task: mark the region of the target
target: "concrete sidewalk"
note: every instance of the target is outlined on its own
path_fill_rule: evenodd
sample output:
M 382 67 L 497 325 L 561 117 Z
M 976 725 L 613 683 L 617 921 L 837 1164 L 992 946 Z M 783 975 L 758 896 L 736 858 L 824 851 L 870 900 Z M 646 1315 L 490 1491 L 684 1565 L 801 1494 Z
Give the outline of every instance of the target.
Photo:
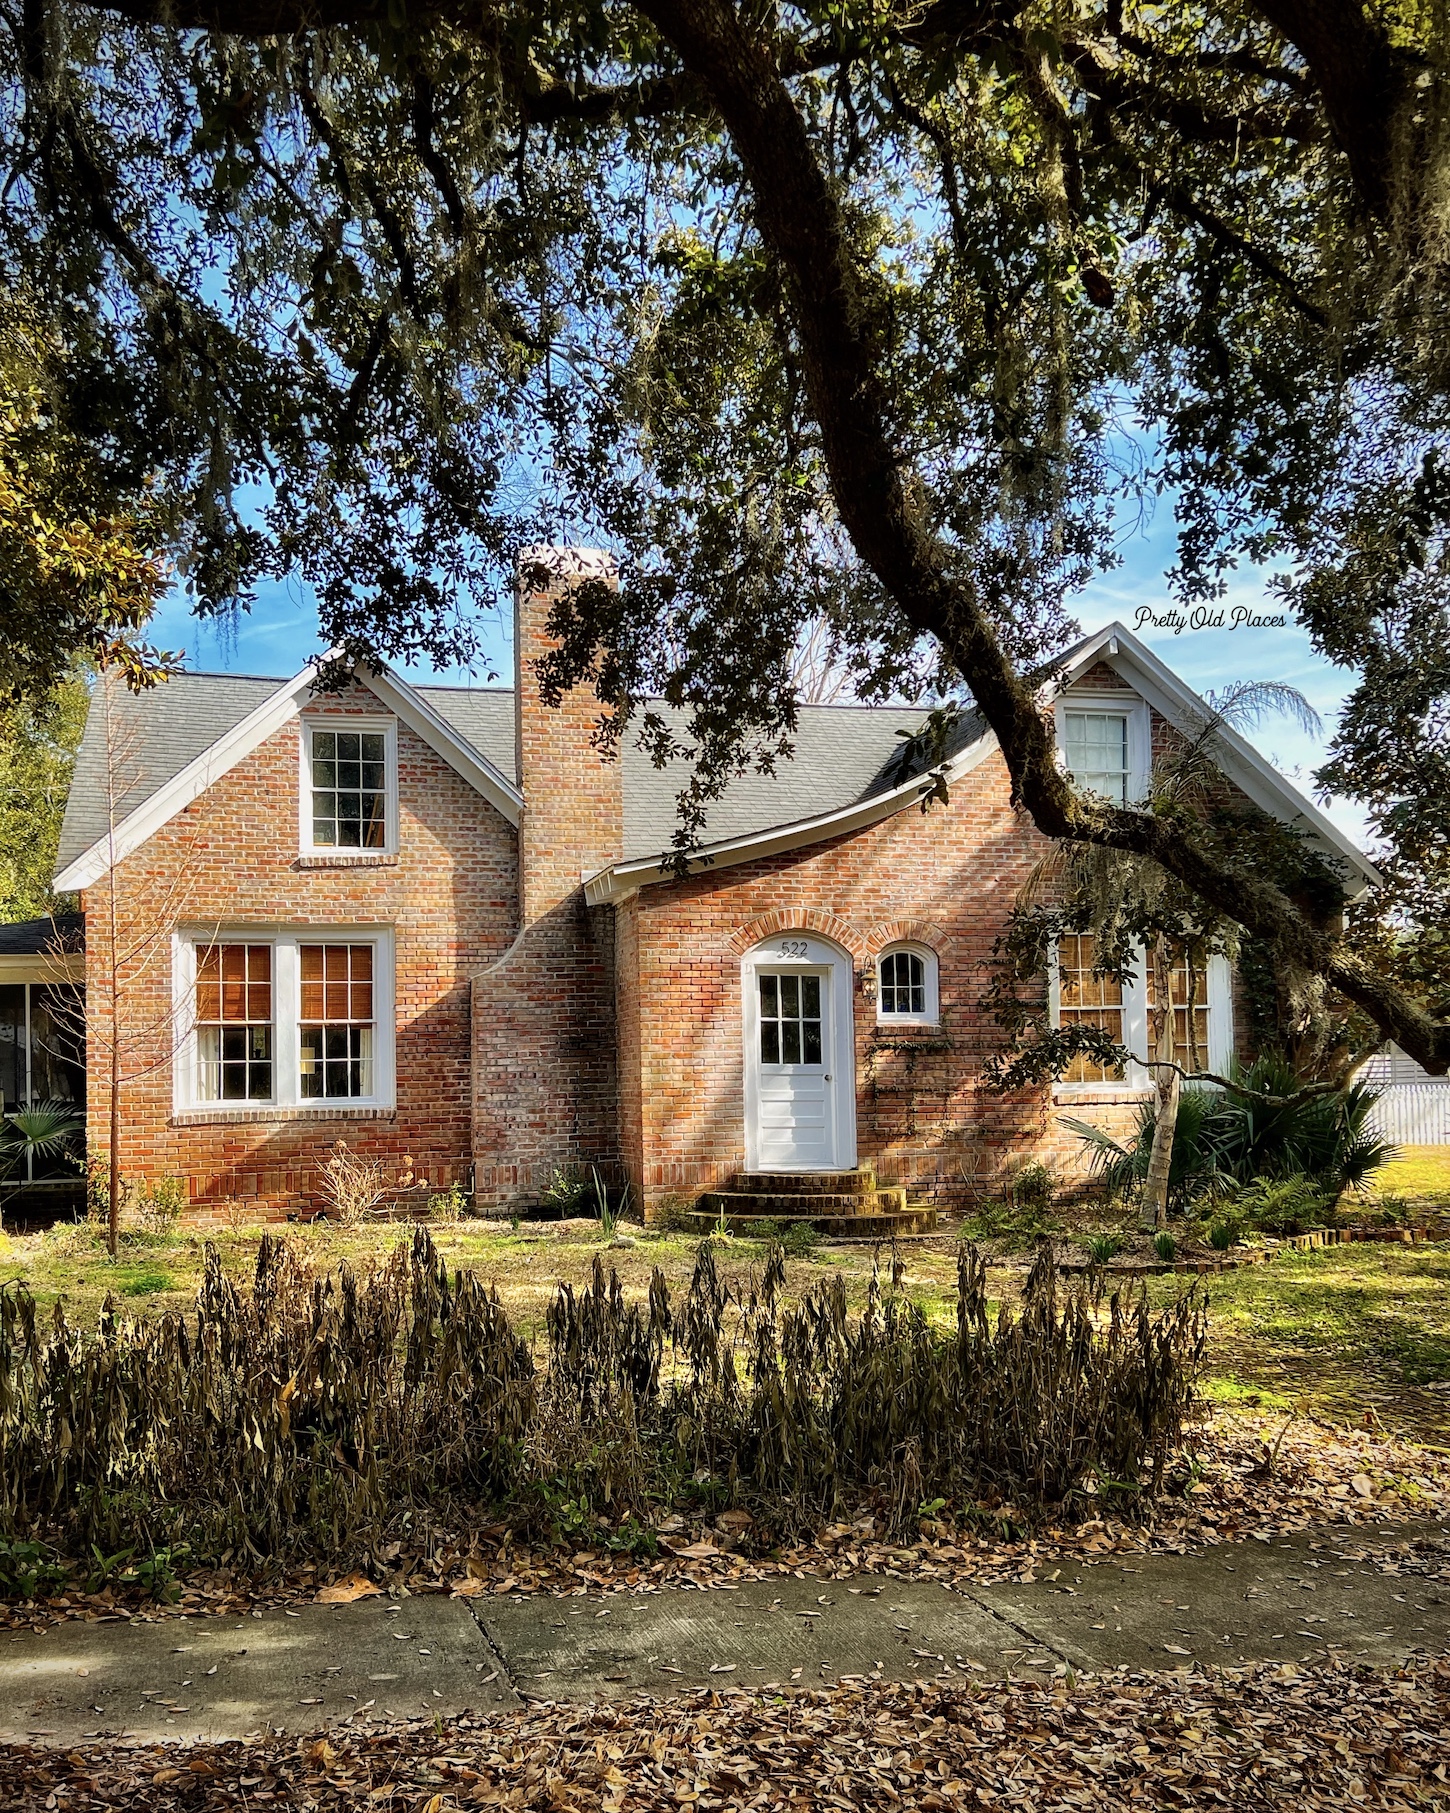
M 346 1721 L 445 1718 L 518 1704 L 521 1698 L 575 1701 L 712 1686 L 754 1689 L 772 1683 L 814 1685 L 855 1677 L 965 1679 L 1125 1665 L 1138 1670 L 1337 1658 L 1391 1666 L 1416 1653 L 1450 1650 L 1450 1574 L 1450 1544 L 1441 1530 L 1414 1532 L 1442 1547 L 1427 1571 L 1385 1572 L 1379 1562 L 1350 1559 L 1362 1540 L 1340 1528 L 1273 1542 L 1236 1544 L 1188 1556 L 1115 1557 L 1035 1583 L 951 1590 L 935 1583 L 865 1576 L 839 1581 L 781 1578 L 604 1598 L 368 1599 L 352 1605 L 143 1624 L 67 1622 L 45 1631 L 0 1635 L 0 1739 L 65 1745 L 102 1736 L 138 1740 L 242 1737 L 267 1727 L 298 1733 Z

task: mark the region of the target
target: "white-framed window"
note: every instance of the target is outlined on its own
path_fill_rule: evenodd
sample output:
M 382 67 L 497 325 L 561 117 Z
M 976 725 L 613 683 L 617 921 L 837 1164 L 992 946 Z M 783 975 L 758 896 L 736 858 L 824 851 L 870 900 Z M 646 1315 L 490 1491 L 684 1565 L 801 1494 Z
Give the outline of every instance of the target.
M 301 744 L 302 769 L 299 808 L 300 843 L 304 854 L 358 853 L 387 854 L 397 850 L 397 790 L 396 725 L 393 719 L 341 715 L 303 714 Z
M 273 1094 L 273 996 L 271 943 L 213 942 L 196 952 L 194 993 L 196 1086 L 198 1100 L 209 1102 L 271 1102 Z
M 1133 805 L 1147 796 L 1151 765 L 1151 725 L 1147 705 L 1135 695 L 1106 692 L 1065 693 L 1056 709 L 1057 736 L 1061 762 L 1078 789 L 1098 795 L 1119 806 Z
M 1089 1024 L 1102 1027 L 1132 1054 L 1127 1065 L 1114 1069 L 1078 1055 L 1061 1079 L 1061 1087 L 1075 1091 L 1149 1088 L 1153 1079 L 1143 1060 L 1150 1058 L 1149 1039 L 1153 1001 L 1151 980 L 1141 953 L 1134 971 L 1123 981 L 1093 973 L 1093 938 L 1085 933 L 1062 938 L 1050 974 L 1050 1006 L 1053 1025 Z M 1175 1059 L 1185 1071 L 1224 1073 L 1234 1049 L 1231 966 L 1226 958 L 1216 955 L 1190 976 L 1188 964 L 1180 959 L 1171 974 Z
M 928 947 L 914 944 L 898 944 L 886 948 L 877 956 L 877 1018 L 879 1023 L 895 1025 L 936 1025 L 939 1018 L 937 957 Z
M 388 928 L 291 927 L 177 934 L 174 950 L 174 1001 L 178 1033 L 174 1096 L 177 1109 L 233 1108 L 392 1107 L 394 1095 L 393 938 Z

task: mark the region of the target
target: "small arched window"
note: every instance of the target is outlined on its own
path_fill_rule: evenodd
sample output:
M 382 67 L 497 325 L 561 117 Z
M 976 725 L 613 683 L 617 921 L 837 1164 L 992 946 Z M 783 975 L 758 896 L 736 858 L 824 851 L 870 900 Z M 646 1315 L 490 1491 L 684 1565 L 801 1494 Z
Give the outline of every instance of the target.
M 938 1018 L 937 969 L 935 954 L 921 946 L 896 946 L 883 951 L 878 959 L 877 1017 L 879 1021 L 894 1023 L 936 1024 Z

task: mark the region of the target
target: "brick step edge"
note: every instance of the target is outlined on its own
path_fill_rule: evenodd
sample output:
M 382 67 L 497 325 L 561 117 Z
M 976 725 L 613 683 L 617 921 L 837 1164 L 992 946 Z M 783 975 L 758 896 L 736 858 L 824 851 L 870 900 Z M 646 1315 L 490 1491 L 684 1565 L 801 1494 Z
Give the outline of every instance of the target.
M 722 1209 L 726 1214 L 768 1218 L 782 1220 L 834 1216 L 859 1217 L 867 1214 L 905 1212 L 908 1206 L 906 1189 L 899 1187 L 881 1187 L 868 1194 L 829 1193 L 815 1196 L 776 1194 L 761 1192 L 707 1192 L 698 1198 L 690 1213 L 716 1216 Z
M 1277 1237 L 1272 1246 L 1222 1254 L 1209 1259 L 1150 1261 L 1121 1266 L 1101 1266 L 1093 1261 L 1059 1261 L 1058 1270 L 1066 1274 L 1082 1274 L 1099 1270 L 1112 1277 L 1139 1277 L 1177 1273 L 1188 1275 L 1212 1275 L 1265 1263 L 1288 1251 L 1306 1251 L 1359 1242 L 1421 1244 L 1430 1238 L 1427 1228 L 1404 1229 L 1365 1227 L 1312 1230 L 1302 1235 Z
M 825 1241 L 875 1241 L 923 1234 L 935 1224 L 936 1212 L 933 1208 L 909 1209 L 862 1215 L 800 1215 L 792 1226 L 802 1222 L 812 1227 Z M 726 1215 L 725 1232 L 737 1237 L 751 1237 L 762 1221 L 771 1221 L 780 1229 L 780 1216 Z M 684 1233 L 706 1236 L 718 1230 L 718 1217 L 689 1213 L 684 1218 Z

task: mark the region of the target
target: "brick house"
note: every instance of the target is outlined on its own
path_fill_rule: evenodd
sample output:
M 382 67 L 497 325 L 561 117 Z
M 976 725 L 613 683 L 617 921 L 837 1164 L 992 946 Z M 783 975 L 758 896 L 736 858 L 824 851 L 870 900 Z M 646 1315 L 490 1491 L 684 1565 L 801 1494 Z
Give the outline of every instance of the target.
M 650 1208 L 722 1188 L 738 1173 L 826 1182 L 863 1169 L 929 1203 L 1031 1160 L 1075 1163 L 1062 1113 L 1126 1122 L 1144 1096 L 1145 1075 L 1078 1072 L 1053 1088 L 1000 1097 L 983 1089 L 980 1067 L 1000 1036 L 978 1006 L 995 937 L 1046 844 L 1009 802 L 1006 770 L 989 731 L 969 718 L 947 761 L 951 803 L 921 812 L 922 777 L 899 780 L 900 736 L 921 724 L 919 709 L 804 707 L 793 760 L 736 781 L 711 811 L 703 857 L 683 880 L 666 868 L 680 778 L 629 747 L 609 763 L 592 746 L 593 694 L 543 707 L 534 672 L 555 590 L 519 598 L 514 690 L 414 686 L 388 670 L 367 673 L 342 694 L 316 693 L 311 668 L 286 681 L 185 673 L 146 694 L 93 704 L 66 813 L 56 887 L 81 894 L 87 929 L 88 1098 L 93 1149 L 103 1149 L 112 1050 L 124 1079 L 119 1155 L 129 1177 L 183 1176 L 197 1210 L 240 1198 L 279 1213 L 316 1204 L 319 1166 L 336 1140 L 411 1168 L 430 1187 L 460 1182 L 482 1205 L 533 1202 L 556 1167 L 598 1168 Z M 1203 708 L 1173 672 L 1115 624 L 1068 650 L 1054 706 L 1063 758 L 1082 781 L 1125 800 L 1139 796 L 1156 745 L 1197 728 Z M 1358 888 L 1373 874 L 1362 855 L 1243 740 L 1224 733 L 1226 785 L 1301 829 Z M 1054 1011 L 1103 1019 L 1142 1051 L 1149 1009 L 1141 985 L 1120 990 L 1090 978 L 1091 952 L 1074 942 L 1052 983 Z M 1192 1006 L 1192 1032 L 1218 1064 L 1235 1048 L 1233 979 L 1217 961 Z M 597 568 L 598 555 L 551 553 L 556 587 Z

